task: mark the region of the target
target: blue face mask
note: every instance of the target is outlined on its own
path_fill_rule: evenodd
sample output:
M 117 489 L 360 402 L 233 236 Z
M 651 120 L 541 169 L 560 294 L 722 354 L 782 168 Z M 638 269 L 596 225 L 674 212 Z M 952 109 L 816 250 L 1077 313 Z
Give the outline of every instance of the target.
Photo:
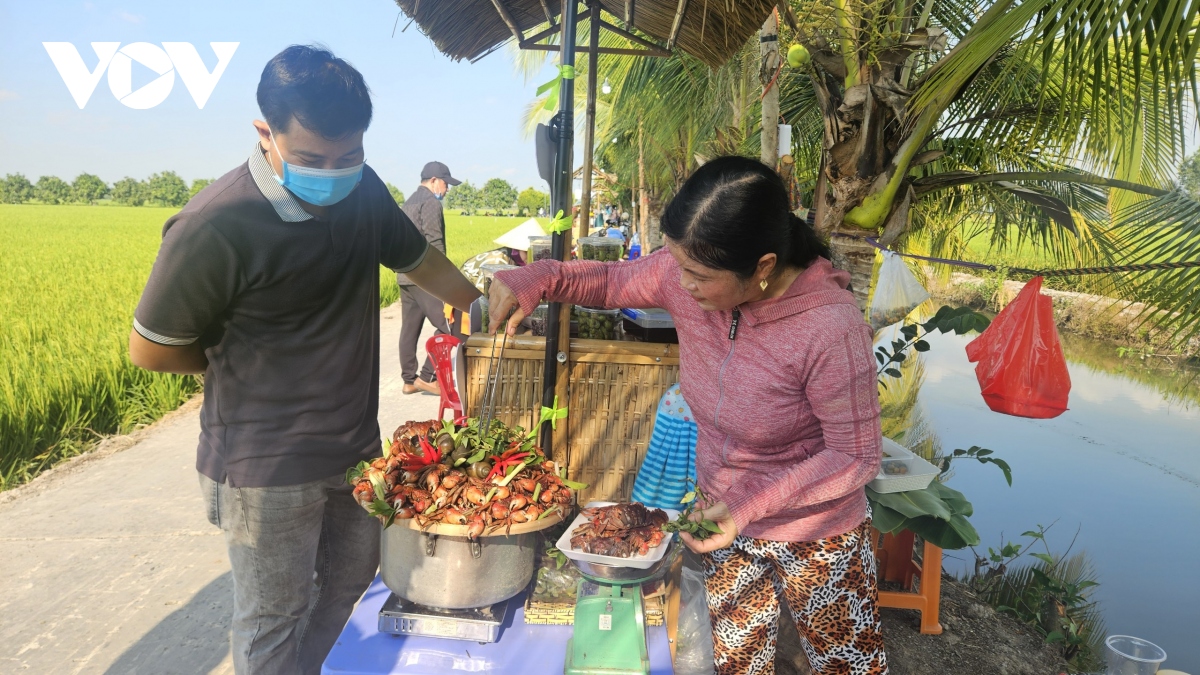
M 305 202 L 319 206 L 328 206 L 339 202 L 347 197 L 359 184 L 365 163 L 343 169 L 321 169 L 292 165 L 284 161 L 273 141 L 272 146 L 280 160 L 283 170 L 283 177 L 276 176 L 277 182 Z

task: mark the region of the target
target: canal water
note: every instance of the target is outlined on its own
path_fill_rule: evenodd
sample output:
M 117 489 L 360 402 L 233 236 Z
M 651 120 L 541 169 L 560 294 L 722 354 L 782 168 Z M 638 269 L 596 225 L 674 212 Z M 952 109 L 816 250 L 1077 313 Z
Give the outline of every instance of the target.
M 1025 543 L 1020 533 L 1054 523 L 1046 538 L 1058 554 L 1075 540 L 1073 552 L 1085 550 L 1094 565 L 1100 586 L 1094 589 L 1110 634 L 1132 634 L 1159 644 L 1169 654 L 1165 666 L 1200 675 L 1200 376 L 1180 363 L 1157 357 L 1119 356 L 1115 346 L 1063 335 L 1072 383 L 1068 410 L 1053 420 L 1031 420 L 994 413 L 986 407 L 964 348 L 974 336 L 930 335 L 931 349 L 905 368 L 905 376 L 884 390 L 885 430 L 906 429 L 904 443 L 947 454 L 976 445 L 991 449 L 1012 466 L 1013 485 L 1009 488 L 997 467 L 960 460 L 947 484 L 963 492 L 974 505 L 973 523 L 983 539 L 981 553 L 1006 541 Z M 948 552 L 945 567 L 955 575 L 974 567 L 971 551 Z

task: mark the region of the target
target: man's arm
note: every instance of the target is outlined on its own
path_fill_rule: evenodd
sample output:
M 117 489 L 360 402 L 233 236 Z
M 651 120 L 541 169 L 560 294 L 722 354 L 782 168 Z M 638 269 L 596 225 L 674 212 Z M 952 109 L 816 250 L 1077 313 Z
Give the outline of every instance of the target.
M 470 305 L 482 294 L 446 257 L 442 252 L 430 245 L 423 260 L 416 268 L 406 272 L 408 279 L 424 290 L 445 303 L 465 312 L 469 312 Z
M 171 346 L 159 344 L 148 340 L 135 330 L 131 330 L 129 341 L 129 353 L 133 365 L 151 371 L 185 375 L 192 374 L 202 374 L 206 371 L 208 362 L 204 351 L 197 342 L 183 346 Z

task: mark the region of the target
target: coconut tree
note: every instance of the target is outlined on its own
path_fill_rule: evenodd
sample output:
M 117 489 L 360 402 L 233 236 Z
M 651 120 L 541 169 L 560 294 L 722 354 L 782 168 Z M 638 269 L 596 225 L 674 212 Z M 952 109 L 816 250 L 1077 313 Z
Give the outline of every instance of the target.
M 822 151 L 815 184 L 818 229 L 832 237 L 840 262 L 861 277 L 867 275 L 874 251 L 861 238 L 876 237 L 885 245 L 924 228 L 953 243 L 952 232 L 989 220 L 994 238 L 1034 237 L 1061 260 L 1177 259 L 1194 251 L 1195 236 L 1150 236 L 1147 232 L 1165 227 L 1174 235 L 1194 234 L 1191 224 L 1179 220 L 1180 195 L 1170 191 L 1170 179 L 1181 158 L 1188 124 L 1187 93 L 1195 100 L 1196 4 L 1156 2 L 1093 3 L 1070 0 L 1003 0 L 976 5 L 950 0 L 900 0 L 896 2 L 798 2 L 791 61 L 802 69 L 804 81 L 789 90 L 793 97 L 806 98 L 805 83 L 818 104 L 800 113 L 820 117 Z M 1183 311 L 1194 330 L 1194 271 L 1156 276 L 1164 309 Z
M 875 251 L 865 238 L 900 247 L 916 242 L 938 254 L 958 255 L 967 236 L 985 231 L 998 246 L 1029 240 L 1066 266 L 1200 260 L 1200 205 L 1172 185 L 1187 135 L 1195 128 L 1198 1 L 988 0 L 980 4 L 949 0 L 792 0 L 780 39 L 790 46 L 790 63 L 777 77 L 783 117 L 792 124 L 796 173 L 810 191 L 818 230 L 831 238 L 836 264 L 851 270 L 855 291 L 865 300 Z M 683 55 L 662 59 L 600 58 L 601 75 L 611 81 L 614 92 L 598 111 L 598 159 L 621 177 L 631 176 L 640 157 L 664 197 L 708 154 L 735 152 L 757 155 L 759 76 L 755 41 L 715 71 Z M 1190 268 L 1096 278 L 1092 287 L 1155 305 L 1154 322 L 1185 338 L 1200 331 L 1200 269 Z

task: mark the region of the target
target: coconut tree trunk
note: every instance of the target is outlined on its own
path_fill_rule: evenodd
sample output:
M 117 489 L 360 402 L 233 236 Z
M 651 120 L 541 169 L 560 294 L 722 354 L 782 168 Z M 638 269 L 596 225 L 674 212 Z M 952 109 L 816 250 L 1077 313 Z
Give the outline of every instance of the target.
M 778 41 L 778 16 L 773 12 L 767 18 L 760 31 L 760 54 L 761 58 L 759 75 L 763 88 L 761 107 L 761 161 L 769 167 L 776 167 L 778 160 L 778 121 L 780 108 L 779 97 L 779 89 L 774 79 L 780 65 Z

